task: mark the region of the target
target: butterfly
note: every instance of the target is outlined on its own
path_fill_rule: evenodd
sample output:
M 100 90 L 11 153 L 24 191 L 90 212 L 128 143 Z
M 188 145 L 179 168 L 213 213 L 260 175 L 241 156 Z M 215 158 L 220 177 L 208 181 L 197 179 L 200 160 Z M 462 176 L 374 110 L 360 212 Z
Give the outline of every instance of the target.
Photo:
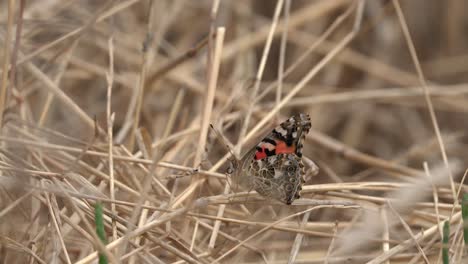
M 232 176 L 233 182 L 251 190 L 251 188 L 261 195 L 268 198 L 272 198 L 288 205 L 292 204 L 294 200 L 300 198 L 300 192 L 304 183 L 305 169 L 302 160 L 302 156 L 303 142 L 311 127 L 310 118 L 308 114 L 300 113 L 300 114 L 292 116 L 275 128 L 254 147 L 250 150 L 240 159 L 231 160 L 230 168 L 228 172 Z

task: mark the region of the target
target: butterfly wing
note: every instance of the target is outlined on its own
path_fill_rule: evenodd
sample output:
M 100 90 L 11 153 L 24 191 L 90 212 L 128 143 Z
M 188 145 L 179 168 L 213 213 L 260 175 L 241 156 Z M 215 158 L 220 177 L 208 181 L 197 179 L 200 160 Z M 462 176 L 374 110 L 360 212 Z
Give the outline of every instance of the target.
M 291 204 L 296 199 L 300 198 L 300 193 L 304 179 L 305 169 L 300 157 L 294 154 L 288 153 L 290 154 L 279 154 L 274 156 L 270 156 L 264 159 L 253 161 L 249 167 L 249 173 L 251 181 L 251 185 L 257 192 L 263 196 L 272 198 L 287 204 Z
M 311 127 L 310 117 L 306 114 L 301 113 L 290 118 L 272 130 L 255 148 L 255 154 L 254 159 L 257 160 L 280 154 L 291 154 L 293 153 L 299 157 L 302 157 L 302 150 L 303 146 L 302 143 L 306 135 L 309 131 Z
M 303 141 L 311 126 L 310 117 L 306 114 L 302 113 L 291 117 L 274 129 L 258 144 L 250 151 L 246 155 L 243 159 L 243 165 L 237 178 L 244 184 L 254 189 L 260 194 L 264 196 L 273 198 L 287 204 L 291 204 L 296 199 L 300 197 L 299 193 L 303 184 L 304 166 L 301 159 L 302 155 Z

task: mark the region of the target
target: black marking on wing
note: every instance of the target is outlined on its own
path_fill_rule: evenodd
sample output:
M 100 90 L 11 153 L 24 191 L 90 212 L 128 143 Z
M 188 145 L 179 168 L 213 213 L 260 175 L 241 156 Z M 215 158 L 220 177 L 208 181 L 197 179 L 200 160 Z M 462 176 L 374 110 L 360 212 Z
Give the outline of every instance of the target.
M 263 153 L 267 156 L 271 156 L 276 155 L 275 149 L 271 150 L 261 146 L 262 143 L 268 143 L 273 146 L 277 146 L 277 142 L 281 141 L 285 143 L 289 147 L 296 145 L 295 153 L 300 159 L 302 156 L 302 151 L 303 145 L 302 143 L 306 135 L 309 131 L 311 127 L 311 124 L 309 115 L 302 113 L 300 113 L 289 118 L 283 122 L 277 127 L 270 132 L 255 148 L 256 151 Z M 281 133 L 277 130 L 284 131 L 286 132 Z M 293 134 L 297 134 L 294 138 Z
M 267 137 L 262 140 L 262 141 L 270 144 L 274 146 L 276 146 L 276 142 L 272 139 L 268 137 Z
M 271 133 L 274 138 L 283 139 L 284 139 L 283 135 L 280 133 L 275 129 L 273 129 Z
M 264 148 L 264 151 L 267 156 L 271 156 L 276 155 L 276 149 L 271 150 L 271 151 L 268 149 Z

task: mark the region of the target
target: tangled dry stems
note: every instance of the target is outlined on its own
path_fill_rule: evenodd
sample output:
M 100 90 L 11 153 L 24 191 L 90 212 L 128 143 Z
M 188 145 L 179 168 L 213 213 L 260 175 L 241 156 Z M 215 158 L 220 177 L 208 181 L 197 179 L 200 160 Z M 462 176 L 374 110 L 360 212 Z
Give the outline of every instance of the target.
M 144 263 L 343 263 L 404 263 L 435 262 L 440 258 L 442 225 L 447 219 L 451 225 L 449 257 L 454 263 L 461 263 L 466 256 L 463 239 L 459 199 L 466 190 L 463 177 L 466 169 L 465 125 L 466 99 L 466 40 L 463 30 L 466 23 L 463 1 L 438 2 L 384 1 L 196 1 L 39 1 L 9 0 L 0 4 L 2 56 L 0 107 L 2 111 L 0 199 L 0 259 L 6 263 L 92 263 L 102 252 L 112 262 Z M 288 116 L 299 111 L 311 114 L 313 128 L 306 140 L 304 150 L 306 166 L 312 159 L 320 168 L 320 174 L 309 179 L 302 191 L 302 198 L 287 206 L 247 190 L 234 193 L 224 172 L 229 155 L 209 130 L 210 122 L 227 138 L 237 155 L 255 143 L 263 133 Z M 94 209 L 97 202 L 104 203 L 104 221 L 109 244 L 104 245 L 95 234 Z

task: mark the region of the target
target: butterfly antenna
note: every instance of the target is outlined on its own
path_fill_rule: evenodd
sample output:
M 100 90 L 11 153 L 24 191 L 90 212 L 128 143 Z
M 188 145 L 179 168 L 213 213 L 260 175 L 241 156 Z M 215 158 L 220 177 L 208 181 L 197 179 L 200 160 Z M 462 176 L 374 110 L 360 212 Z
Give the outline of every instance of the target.
M 237 157 L 234 153 L 232 149 L 227 142 L 227 141 L 215 127 L 211 124 L 210 125 L 211 129 L 213 130 L 218 140 L 228 153 L 230 153 L 230 157 L 228 157 L 230 164 L 228 169 L 227 174 L 232 175 L 234 172 L 236 168 L 239 161 Z M 233 189 L 229 180 L 227 180 L 230 189 Z
M 213 130 L 218 140 L 225 149 L 226 151 L 230 153 L 231 157 L 232 157 L 236 160 L 239 160 L 235 154 L 234 153 L 232 149 L 229 145 L 227 141 L 215 127 L 211 124 L 210 125 L 211 129 Z

